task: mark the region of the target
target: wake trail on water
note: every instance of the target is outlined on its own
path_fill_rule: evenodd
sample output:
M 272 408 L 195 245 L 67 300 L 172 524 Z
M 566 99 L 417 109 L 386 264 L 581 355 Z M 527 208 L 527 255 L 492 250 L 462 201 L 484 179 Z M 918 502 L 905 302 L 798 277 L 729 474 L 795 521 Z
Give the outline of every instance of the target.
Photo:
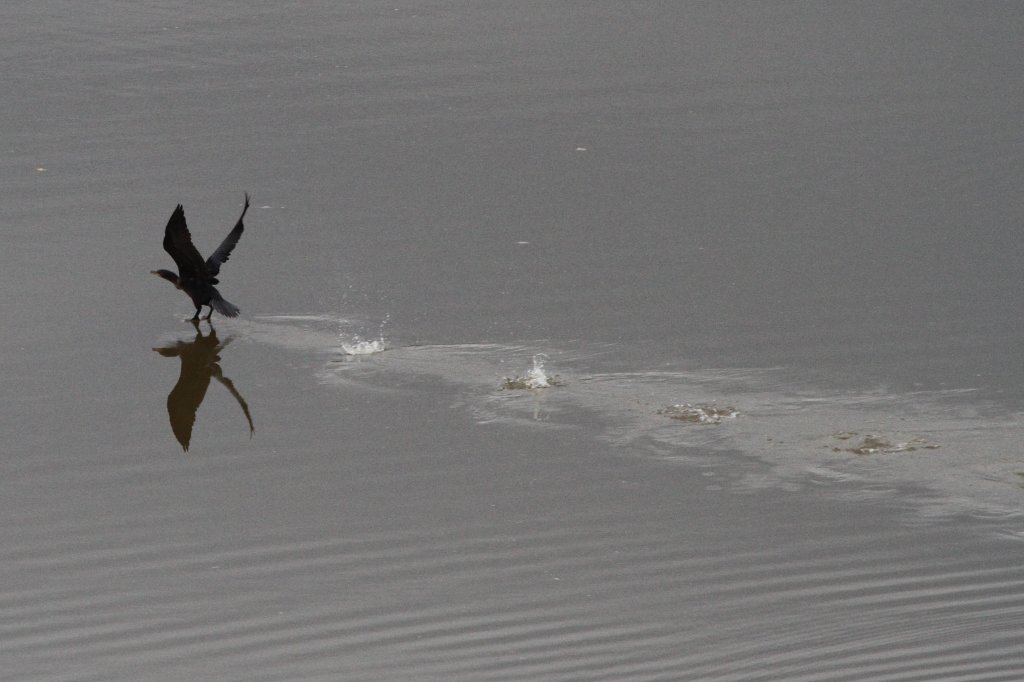
M 979 516 L 1020 517 L 1024 467 L 1018 460 L 1021 416 L 982 399 L 970 388 L 899 393 L 884 389 L 845 392 L 813 385 L 794 368 L 670 368 L 606 371 L 626 349 L 610 344 L 471 344 L 403 346 L 384 337 L 384 319 L 373 338 L 360 337 L 369 324 L 330 316 L 273 316 L 252 321 L 246 335 L 255 342 L 322 356 L 314 377 L 322 384 L 376 390 L 408 385 L 408 378 L 426 379 L 437 399 L 447 400 L 482 424 L 502 424 L 518 428 L 576 428 L 630 456 L 692 464 L 704 468 L 709 484 L 735 490 L 834 486 L 837 494 L 863 499 L 898 496 L 924 517 L 969 513 Z M 738 457 L 757 466 L 735 467 Z

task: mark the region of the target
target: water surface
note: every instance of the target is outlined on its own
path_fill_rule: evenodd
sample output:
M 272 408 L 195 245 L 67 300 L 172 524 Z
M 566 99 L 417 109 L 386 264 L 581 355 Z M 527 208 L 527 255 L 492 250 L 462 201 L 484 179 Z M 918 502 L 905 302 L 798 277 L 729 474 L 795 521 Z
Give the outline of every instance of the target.
M 438 3 L 278 3 L 275 7 L 17 3 L 0 8 L 4 86 L 0 282 L 3 288 L 0 522 L 0 680 L 339 679 L 435 680 L 1012 680 L 1022 678 L 1021 465 L 1020 167 L 1021 11 L 1009 4 Z M 159 243 L 173 205 L 183 203 L 199 251 L 209 253 L 232 226 L 246 189 L 253 197 L 245 235 L 221 274 L 223 292 L 244 314 L 193 328 L 188 299 L 147 272 L 171 264 Z M 539 361 L 550 386 L 530 389 Z

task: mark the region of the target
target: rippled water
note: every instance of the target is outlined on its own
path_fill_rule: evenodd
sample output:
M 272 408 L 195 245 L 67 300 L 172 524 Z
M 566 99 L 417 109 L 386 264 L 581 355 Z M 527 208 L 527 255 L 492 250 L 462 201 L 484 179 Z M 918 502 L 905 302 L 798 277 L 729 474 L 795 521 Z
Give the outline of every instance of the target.
M 977 415 L 969 394 L 826 396 L 781 377 L 782 370 L 585 372 L 612 362 L 608 346 L 542 349 L 558 386 L 510 390 L 504 375 L 534 368 L 537 346 L 401 346 L 364 357 L 344 352 L 352 323 L 332 317 L 277 316 L 217 325 L 223 369 L 255 406 L 280 390 L 292 401 L 287 410 L 255 410 L 252 441 L 242 409 L 216 384 L 199 410 L 191 460 L 174 454 L 171 433 L 153 399 L 152 444 L 70 462 L 23 461 L 7 469 L 26 492 L 10 527 L 4 637 L 15 671 L 45 671 L 53 679 L 142 678 L 219 677 L 284 678 L 495 679 L 955 679 L 954 669 L 987 679 L 1011 679 L 1019 666 L 1019 617 L 1022 607 L 1016 474 L 998 455 L 1013 447 L 1010 419 Z M 852 438 L 837 426 L 911 435 L 935 446 L 858 456 L 842 449 Z M 675 420 L 658 408 L 680 398 L 741 406 L 734 417 L 717 424 Z M 60 491 L 41 504 L 31 502 L 39 490 Z
M 278 2 L 274 7 L 15 3 L 0 8 L 4 89 L 0 273 L 6 322 L 0 329 L 0 578 L 0 680 L 1017 680 L 1024 677 L 1022 539 L 1020 243 L 1019 105 L 1024 14 L 1013 5 L 466 3 L 441 1 L 401 5 Z M 244 190 L 254 197 L 241 242 L 221 273 L 221 289 L 243 316 L 191 326 L 189 301 L 147 272 L 169 265 L 160 232 L 175 203 L 184 203 L 195 242 L 205 254 L 234 223 Z

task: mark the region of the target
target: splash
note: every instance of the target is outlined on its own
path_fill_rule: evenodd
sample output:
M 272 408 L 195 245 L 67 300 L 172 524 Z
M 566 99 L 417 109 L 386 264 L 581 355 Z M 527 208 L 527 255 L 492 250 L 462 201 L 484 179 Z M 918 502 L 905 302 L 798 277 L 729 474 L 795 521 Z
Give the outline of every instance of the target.
M 661 409 L 658 413 L 679 421 L 701 424 L 720 424 L 723 419 L 735 418 L 738 412 L 735 408 L 727 406 L 722 408 L 715 405 L 692 405 L 687 403 L 674 405 Z
M 847 452 L 858 455 L 867 455 L 881 453 L 887 454 L 891 453 L 912 452 L 920 449 L 937 450 L 939 445 L 932 443 L 921 437 L 917 437 L 905 442 L 890 442 L 879 436 L 871 434 L 866 434 L 859 445 L 855 444 L 850 447 L 843 448 L 836 446 L 832 447 L 833 452 Z M 842 432 L 831 435 L 836 439 L 842 441 L 849 441 L 860 435 L 855 432 Z
M 385 345 L 381 339 L 364 340 L 356 336 L 349 342 L 342 342 L 341 347 L 345 354 L 350 355 L 368 355 L 385 351 Z
M 509 390 L 524 390 L 546 388 L 562 385 L 557 376 L 549 377 L 543 368 L 548 357 L 545 353 L 540 353 L 533 356 L 533 366 L 526 373 L 525 377 L 505 377 L 501 388 Z
M 385 316 L 384 320 L 381 323 L 378 332 L 378 337 L 374 339 L 363 339 L 358 335 L 353 335 L 349 341 L 342 341 L 341 346 L 342 351 L 347 355 L 357 356 L 360 355 L 368 355 L 383 352 L 388 346 L 384 333 L 384 329 L 389 320 L 389 316 Z
M 546 388 L 551 386 L 550 380 L 544 370 L 544 364 L 548 357 L 546 354 L 537 354 L 532 357 L 533 367 L 527 371 L 527 384 L 532 388 Z

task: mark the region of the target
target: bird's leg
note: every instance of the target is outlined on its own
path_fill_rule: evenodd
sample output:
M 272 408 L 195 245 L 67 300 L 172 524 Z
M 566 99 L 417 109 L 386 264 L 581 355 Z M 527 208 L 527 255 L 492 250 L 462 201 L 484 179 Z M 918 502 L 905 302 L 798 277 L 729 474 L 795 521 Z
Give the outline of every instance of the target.
M 209 313 L 204 319 L 209 320 L 211 319 L 214 309 L 212 305 L 208 306 L 210 307 Z
M 200 319 L 201 306 L 197 306 L 195 314 L 189 321 L 196 321 Z

